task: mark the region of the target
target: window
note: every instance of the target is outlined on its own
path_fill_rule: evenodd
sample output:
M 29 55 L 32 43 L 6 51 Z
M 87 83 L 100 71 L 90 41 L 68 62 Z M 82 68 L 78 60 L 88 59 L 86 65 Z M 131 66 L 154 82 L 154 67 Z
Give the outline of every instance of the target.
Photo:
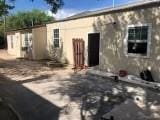
M 150 34 L 149 36 L 150 30 L 150 26 L 146 25 L 143 25 L 139 26 L 129 26 L 128 28 L 128 32 L 127 47 L 127 53 L 130 54 L 135 55 L 148 56 L 148 52 L 150 39 Z
M 59 37 L 59 29 L 55 29 L 53 30 L 54 34 L 54 38 L 53 36 L 54 42 L 54 46 L 55 48 L 59 48 L 60 47 L 59 42 L 60 38 Z
M 11 35 L 11 48 L 13 48 L 13 35 Z
M 25 33 L 25 38 L 24 43 L 25 41 L 25 47 L 28 47 L 29 45 L 29 40 L 28 33 Z

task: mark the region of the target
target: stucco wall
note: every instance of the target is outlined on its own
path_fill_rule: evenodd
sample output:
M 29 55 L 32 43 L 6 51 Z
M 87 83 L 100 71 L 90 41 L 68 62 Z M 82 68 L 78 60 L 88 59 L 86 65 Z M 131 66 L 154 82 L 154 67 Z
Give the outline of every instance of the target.
M 101 25 L 96 25 L 95 27 L 96 29 L 100 29 L 102 34 L 100 58 L 100 67 L 101 69 L 113 72 L 118 72 L 118 70 L 123 69 L 124 69 L 128 70 L 129 74 L 138 75 L 141 71 L 150 67 L 152 68 L 152 72 L 155 79 L 160 81 L 160 57 L 159 59 L 160 53 L 160 48 L 159 44 L 160 40 L 160 8 L 156 7 L 154 8 L 149 8 L 138 10 L 125 12 L 121 12 L 112 14 L 105 15 L 102 19 L 102 17 L 98 18 L 98 20 L 96 24 L 103 24 L 100 26 Z M 152 27 L 151 34 L 151 39 L 150 54 L 149 58 L 135 57 L 131 57 L 126 55 L 125 52 L 125 46 L 124 42 L 126 38 L 127 32 L 127 26 L 133 24 L 144 24 L 146 23 L 150 23 Z M 115 26 L 111 24 L 107 25 L 103 25 L 108 21 L 109 21 L 112 20 L 116 22 Z
M 32 35 L 33 43 L 33 59 L 38 59 L 36 60 L 41 59 L 46 59 L 47 57 L 47 52 L 46 47 L 47 39 L 46 41 L 47 37 L 46 27 L 36 27 L 38 28 L 34 28 L 32 31 L 32 33 L 33 37 Z
M 21 53 L 20 49 L 21 47 L 21 37 L 20 32 L 11 32 L 13 33 L 8 33 L 7 38 L 7 39 L 8 53 L 17 57 L 21 57 Z M 11 46 L 11 36 L 13 36 L 13 49 Z
M 160 7 L 155 7 L 153 8 L 144 8 L 132 10 L 127 10 L 123 11 L 115 12 L 108 14 L 101 15 L 94 17 L 90 17 L 73 20 L 62 22 L 55 23 L 47 25 L 47 32 L 48 50 L 50 45 L 52 45 L 53 41 L 53 29 L 59 28 L 60 30 L 60 36 L 63 43 L 63 53 L 65 57 L 66 57 L 70 64 L 73 64 L 73 52 L 72 39 L 75 38 L 83 38 L 85 41 L 85 52 L 86 50 L 85 61 L 87 65 L 87 60 L 88 38 L 88 33 L 100 32 L 101 36 L 100 49 L 100 63 L 99 68 L 102 70 L 108 71 L 116 73 L 121 69 L 125 69 L 128 70 L 129 74 L 138 75 L 139 75 L 140 71 L 147 68 L 147 67 L 151 67 L 152 68 L 152 72 L 155 79 L 160 81 L 160 25 Z M 126 46 L 124 44 L 125 38 L 126 40 L 127 30 L 127 26 L 133 24 L 145 24 L 148 23 L 152 24 L 151 37 L 150 58 L 134 57 L 130 57 L 126 55 L 124 51 Z M 111 23 L 116 22 L 116 25 Z
M 88 47 L 88 33 L 93 33 L 95 32 L 93 26 L 93 25 L 95 18 L 93 17 L 89 17 L 91 18 L 86 18 L 82 19 L 74 20 L 63 22 L 61 22 L 50 24 L 47 25 L 47 47 L 49 52 L 51 51 L 51 47 L 53 47 L 53 29 L 59 29 L 60 31 L 60 39 L 61 47 L 57 49 L 56 47 L 57 54 L 59 51 L 63 51 L 60 56 L 63 56 L 62 60 L 66 59 L 66 62 L 67 60 L 69 64 L 73 64 L 73 48 L 72 39 L 77 38 L 82 38 L 85 42 L 85 63 L 87 66 L 87 59 L 88 51 L 87 53 Z
M 34 28 L 21 30 L 19 31 L 15 31 L 8 33 L 7 32 L 8 49 L 8 53 L 12 54 L 10 55 L 15 55 L 16 57 L 20 57 L 32 59 L 37 60 L 41 59 L 45 59 L 47 58 L 46 45 L 47 41 L 46 38 L 47 40 L 46 33 L 47 35 L 46 31 L 46 27 L 36 27 Z M 26 32 L 28 35 L 29 40 L 28 43 L 29 41 L 28 45 L 30 46 L 25 46 L 25 36 Z M 13 44 L 14 46 L 15 47 L 11 48 L 11 35 L 13 35 L 13 42 L 14 40 Z M 29 49 L 27 50 L 22 50 L 22 46 L 23 48 L 25 47 L 29 47 Z

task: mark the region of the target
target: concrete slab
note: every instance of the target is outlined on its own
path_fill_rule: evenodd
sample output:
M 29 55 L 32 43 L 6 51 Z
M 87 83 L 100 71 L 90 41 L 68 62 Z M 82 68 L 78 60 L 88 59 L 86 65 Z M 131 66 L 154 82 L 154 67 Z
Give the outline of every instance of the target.
M 113 110 L 118 106 L 122 104 L 127 100 L 130 99 L 134 101 L 136 105 L 132 104 L 128 104 L 128 111 L 138 111 L 140 108 L 146 116 L 150 116 L 154 120 L 160 118 L 160 95 L 159 91 L 154 90 L 147 87 L 140 86 L 120 81 L 119 82 L 111 80 L 107 78 L 96 77 L 83 74 L 75 74 L 73 70 L 69 69 L 62 69 L 50 68 L 40 63 L 42 62 L 11 59 L 7 59 L 7 54 L 5 59 L 1 58 L 1 51 L 0 53 L 0 97 L 3 97 L 9 103 L 10 103 L 19 114 L 23 120 L 99 120 L 104 114 L 109 113 Z M 132 110 L 131 106 L 135 106 L 136 107 Z M 123 116 L 122 112 L 120 116 Z
M 129 99 L 127 100 L 123 103 L 121 105 L 117 106 L 110 112 L 104 115 L 103 118 L 108 119 L 108 120 L 112 117 L 111 116 L 115 119 L 113 120 L 151 120 L 151 118 L 152 117 L 148 116 L 146 112 L 135 103 L 132 99 Z M 153 120 L 153 117 L 152 119 Z

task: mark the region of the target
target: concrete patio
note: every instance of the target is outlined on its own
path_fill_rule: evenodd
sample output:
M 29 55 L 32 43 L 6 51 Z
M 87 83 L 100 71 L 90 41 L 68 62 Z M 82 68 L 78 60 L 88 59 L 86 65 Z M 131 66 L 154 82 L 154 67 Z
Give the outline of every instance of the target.
M 160 92 L 155 90 L 123 82 L 116 82 L 112 80 L 108 79 L 104 79 L 92 77 L 82 73 L 75 74 L 70 68 L 50 68 L 43 62 L 30 61 L 22 60 L 18 60 L 13 57 L 11 57 L 4 52 L 0 52 L 0 95 L 5 101 L 7 103 L 11 104 L 18 114 L 22 120 L 99 120 L 106 113 L 107 117 L 116 115 L 115 118 L 118 116 L 124 116 L 124 113 L 128 112 L 134 114 L 128 114 L 130 118 L 136 118 L 136 120 L 160 120 Z M 129 105 L 124 104 L 128 101 L 132 101 Z M 121 119 L 125 120 L 125 118 Z M 133 107 L 126 107 L 131 106 Z

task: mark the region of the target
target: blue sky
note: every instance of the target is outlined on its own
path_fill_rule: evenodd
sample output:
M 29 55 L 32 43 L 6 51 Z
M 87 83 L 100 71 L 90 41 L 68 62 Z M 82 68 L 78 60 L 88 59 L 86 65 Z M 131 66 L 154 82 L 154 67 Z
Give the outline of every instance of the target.
M 88 10 L 98 8 L 110 6 L 112 5 L 112 0 L 64 0 L 64 4 L 65 3 L 63 7 L 65 9 L 71 9 L 84 10 Z M 49 6 L 43 1 L 45 0 L 35 0 L 34 2 L 30 2 L 30 0 L 17 0 L 15 3 L 16 8 L 15 6 L 14 12 L 15 11 L 28 10 L 35 8 L 45 10 L 49 9 Z M 133 0 L 115 0 L 115 3 L 117 4 L 121 4 L 131 1 L 135 1 Z
M 98 9 L 106 7 L 112 6 L 112 0 L 64 0 L 64 5 L 62 9 L 63 10 L 60 10 L 57 14 L 58 16 L 58 13 L 60 18 L 62 16 L 59 14 L 64 14 L 64 18 L 68 13 L 68 15 L 83 11 L 90 10 Z M 49 11 L 49 6 L 43 1 L 45 0 L 36 0 L 33 2 L 32 2 L 29 0 L 16 0 L 15 4 L 14 2 L 15 8 L 15 9 L 11 11 L 14 12 L 27 10 L 36 9 L 40 9 L 45 11 Z M 115 4 L 117 5 L 119 4 L 123 4 L 127 3 L 131 1 L 137 1 L 135 0 L 115 0 Z

